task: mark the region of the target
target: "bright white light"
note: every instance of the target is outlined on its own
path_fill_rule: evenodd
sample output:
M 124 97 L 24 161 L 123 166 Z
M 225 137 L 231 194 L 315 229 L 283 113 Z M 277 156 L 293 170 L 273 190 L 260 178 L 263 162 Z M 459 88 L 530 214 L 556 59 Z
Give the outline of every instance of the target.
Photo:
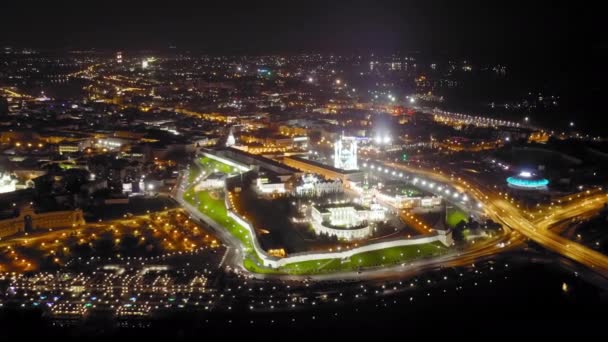
M 378 144 L 382 143 L 382 138 L 380 136 L 376 136 L 374 139 L 374 141 Z
M 409 102 L 412 104 L 415 103 L 415 98 L 411 97 L 410 98 Z
M 308 80 L 309 83 L 313 83 L 314 81 L 315 80 L 311 77 L 309 77 Z
M 341 83 L 341 80 L 340 79 L 336 79 L 335 83 L 338 85 L 342 84 Z
M 520 172 L 519 176 L 521 177 L 528 178 L 532 177 L 532 173 L 528 171 L 524 171 Z
M 385 136 L 383 139 L 383 143 L 385 144 L 389 144 L 391 140 L 392 139 L 388 136 Z
M 154 185 L 152 184 L 148 184 L 147 187 L 148 190 L 154 190 Z
M 8 173 L 4 173 L 0 172 L 0 193 L 3 193 L 12 192 L 16 190 L 16 185 L 17 181 L 11 177 Z

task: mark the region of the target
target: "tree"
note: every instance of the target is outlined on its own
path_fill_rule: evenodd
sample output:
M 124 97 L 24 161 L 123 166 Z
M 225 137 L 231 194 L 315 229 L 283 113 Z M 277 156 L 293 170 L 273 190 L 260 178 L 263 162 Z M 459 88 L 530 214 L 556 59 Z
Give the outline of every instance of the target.
M 453 236 L 454 240 L 459 242 L 464 241 L 464 231 L 467 227 L 467 222 L 464 220 L 462 220 L 456 224 L 453 230 Z

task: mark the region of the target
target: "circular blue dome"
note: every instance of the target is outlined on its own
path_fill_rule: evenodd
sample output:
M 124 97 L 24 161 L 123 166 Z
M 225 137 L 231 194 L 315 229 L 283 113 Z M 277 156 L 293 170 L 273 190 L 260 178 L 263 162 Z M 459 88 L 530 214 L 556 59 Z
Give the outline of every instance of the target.
M 529 189 L 533 190 L 536 189 L 540 190 L 541 189 L 545 189 L 549 183 L 547 179 L 540 177 L 535 176 L 529 172 L 523 171 L 519 175 L 508 177 L 506 181 L 510 187 L 525 189 Z

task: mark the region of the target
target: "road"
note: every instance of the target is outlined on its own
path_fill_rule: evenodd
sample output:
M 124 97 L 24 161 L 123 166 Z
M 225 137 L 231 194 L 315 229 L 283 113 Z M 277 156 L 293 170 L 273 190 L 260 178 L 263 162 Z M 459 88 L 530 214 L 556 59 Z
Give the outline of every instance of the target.
M 524 212 L 502 194 L 491 188 L 479 183 L 474 179 L 467 179 L 463 177 L 449 177 L 435 170 L 426 170 L 408 167 L 401 164 L 387 163 L 385 165 L 409 172 L 421 174 L 438 181 L 451 184 L 455 187 L 466 191 L 474 196 L 478 200 L 483 203 L 485 213 L 493 220 L 519 233 L 552 251 L 588 267 L 605 277 L 608 277 L 608 256 L 598 252 L 590 248 L 560 236 L 548 229 L 553 225 L 568 218 L 576 217 L 590 212 L 599 211 L 608 201 L 608 195 L 603 193 L 585 197 L 577 197 L 548 214 L 544 218 L 533 221 L 526 218 Z

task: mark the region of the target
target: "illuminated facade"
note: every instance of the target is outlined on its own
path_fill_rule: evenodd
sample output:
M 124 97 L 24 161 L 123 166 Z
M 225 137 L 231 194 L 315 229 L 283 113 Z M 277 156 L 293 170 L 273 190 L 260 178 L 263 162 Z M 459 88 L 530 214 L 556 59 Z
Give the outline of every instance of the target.
M 513 188 L 527 190 L 546 190 L 549 183 L 547 179 L 537 176 L 527 171 L 521 171 L 518 175 L 509 177 L 507 179 L 508 186 Z
M 311 174 L 307 174 L 301 178 L 301 184 L 295 187 L 295 195 L 299 197 L 320 196 L 328 194 L 341 193 L 343 192 L 343 184 L 340 180 L 332 181 L 324 181 Z
M 23 208 L 19 212 L 19 216 L 3 220 L 0 220 L 0 237 L 10 236 L 19 232 L 30 231 L 38 229 L 73 227 L 78 227 L 84 225 L 85 222 L 82 210 L 79 209 L 67 211 L 60 211 L 41 213 L 35 212 L 33 208 L 28 206 Z
M 229 134 L 227 138 L 226 145 L 226 147 L 230 147 L 234 145 L 235 145 L 236 141 L 233 133 L 233 129 L 231 126 Z
M 349 170 L 358 170 L 357 157 L 357 141 L 355 137 L 347 137 L 343 136 L 335 143 L 334 162 L 334 167 L 338 169 Z
M 372 228 L 368 222 L 381 221 L 385 219 L 385 209 L 376 205 L 368 209 L 360 206 L 350 205 L 337 205 L 333 206 L 312 207 L 311 211 L 312 225 L 313 229 L 317 235 L 335 236 L 339 239 L 348 241 L 364 239 L 372 234 Z
M 0 172 L 0 193 L 3 193 L 12 192 L 16 190 L 16 186 L 17 180 L 12 178 L 8 173 L 4 173 Z

